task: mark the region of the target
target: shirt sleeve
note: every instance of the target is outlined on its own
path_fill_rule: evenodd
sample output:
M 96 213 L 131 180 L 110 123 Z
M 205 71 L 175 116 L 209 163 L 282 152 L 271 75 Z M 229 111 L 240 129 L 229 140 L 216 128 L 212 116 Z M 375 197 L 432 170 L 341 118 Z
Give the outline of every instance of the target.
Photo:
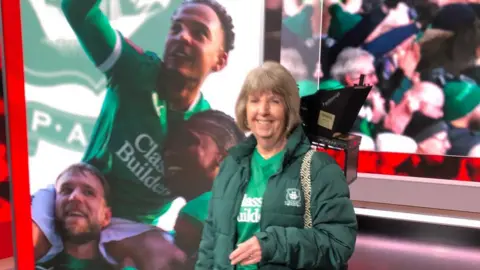
M 189 202 L 182 208 L 180 212 L 184 214 L 188 215 L 194 218 L 203 223 L 205 222 L 205 221 L 208 217 L 208 209 L 209 203 L 211 196 L 211 192 L 206 192 Z
M 101 0 L 62 0 L 62 10 L 66 18 L 76 35 L 83 49 L 89 58 L 101 72 L 105 73 L 109 79 L 115 78 L 119 79 L 130 73 L 130 71 L 138 69 L 144 61 L 149 61 L 151 57 L 122 36 L 119 32 L 113 29 L 108 19 L 99 7 Z
M 32 220 L 38 227 L 45 236 L 51 245 L 51 247 L 48 251 L 43 257 L 38 260 L 39 263 L 45 263 L 51 260 L 58 254 L 63 250 L 63 242 L 60 235 L 56 232 L 55 227 L 55 189 L 53 185 L 50 185 L 45 188 L 39 190 L 34 194 L 31 203 L 32 213 Z

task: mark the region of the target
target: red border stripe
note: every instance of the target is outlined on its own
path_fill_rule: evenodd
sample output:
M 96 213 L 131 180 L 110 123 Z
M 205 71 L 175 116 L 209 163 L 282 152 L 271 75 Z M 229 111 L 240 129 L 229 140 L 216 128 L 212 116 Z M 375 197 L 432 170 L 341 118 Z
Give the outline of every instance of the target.
M 3 40 L 3 62 L 1 66 L 3 66 L 6 92 L 7 122 L 8 141 L 10 164 L 10 173 L 12 181 L 12 212 L 13 230 L 15 243 L 16 269 L 32 269 L 34 264 L 33 252 L 30 199 L 29 180 L 27 127 L 26 120 L 26 108 L 24 84 L 24 67 L 23 62 L 20 0 L 1 0 Z M 393 160 L 397 156 L 405 156 L 409 154 L 395 153 L 373 153 L 374 158 L 370 157 L 371 153 L 362 151 L 359 158 L 367 161 L 376 165 L 376 159 L 381 155 L 386 155 L 388 160 Z M 359 172 L 370 172 L 360 166 Z M 394 172 L 388 171 L 385 175 L 394 174 Z M 379 170 L 371 173 L 380 173 Z
M 34 264 L 30 200 L 28 158 L 28 148 L 26 114 L 26 108 L 24 84 L 24 72 L 23 61 L 20 1 L 16 0 L 1 0 L 2 10 L 3 50 L 3 66 L 6 96 L 7 134 L 7 143 L 9 150 L 10 170 L 10 174 L 12 182 L 12 207 L 13 211 L 12 215 L 14 239 L 14 253 L 16 257 L 16 262 L 15 269 L 34 269 Z

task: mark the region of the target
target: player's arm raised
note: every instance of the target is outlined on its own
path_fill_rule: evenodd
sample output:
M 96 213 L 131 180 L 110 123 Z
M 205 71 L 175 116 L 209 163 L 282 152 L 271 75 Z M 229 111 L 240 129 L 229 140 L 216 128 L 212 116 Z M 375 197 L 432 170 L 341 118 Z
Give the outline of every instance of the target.
M 122 62 L 130 62 L 135 61 L 139 57 L 128 57 L 128 55 L 133 56 L 132 54 L 138 54 L 137 50 L 130 47 L 125 41 L 118 31 L 113 29 L 108 19 L 99 8 L 101 0 L 62 0 L 62 10 L 65 15 L 68 22 L 77 36 L 82 47 L 99 70 L 105 73 L 109 72 L 121 58 Z M 135 63 L 128 63 L 133 68 Z

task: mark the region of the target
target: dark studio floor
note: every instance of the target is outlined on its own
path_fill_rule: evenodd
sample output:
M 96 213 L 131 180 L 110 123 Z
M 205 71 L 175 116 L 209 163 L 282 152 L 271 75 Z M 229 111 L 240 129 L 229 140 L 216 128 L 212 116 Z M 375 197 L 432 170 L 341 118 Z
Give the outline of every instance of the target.
M 480 231 L 475 229 L 452 227 L 448 226 L 383 219 L 362 216 L 358 216 L 359 228 L 356 250 L 349 264 L 349 270 L 425 270 L 480 270 Z

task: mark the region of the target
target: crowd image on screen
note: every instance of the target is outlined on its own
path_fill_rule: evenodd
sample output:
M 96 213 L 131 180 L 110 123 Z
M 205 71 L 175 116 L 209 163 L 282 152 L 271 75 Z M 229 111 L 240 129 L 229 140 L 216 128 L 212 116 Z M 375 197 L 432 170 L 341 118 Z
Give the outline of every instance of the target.
M 402 1 L 394 0 L 285 0 L 281 1 L 267 0 L 267 9 L 282 9 L 280 62 L 292 72 L 298 82 L 301 96 L 313 94 L 318 90 L 336 89 L 358 84 L 360 75 L 365 75 L 365 82 L 373 87 L 351 131 L 362 136 L 361 150 L 437 155 L 428 162 L 441 162 L 443 156 L 480 157 L 480 0 L 406 0 Z

